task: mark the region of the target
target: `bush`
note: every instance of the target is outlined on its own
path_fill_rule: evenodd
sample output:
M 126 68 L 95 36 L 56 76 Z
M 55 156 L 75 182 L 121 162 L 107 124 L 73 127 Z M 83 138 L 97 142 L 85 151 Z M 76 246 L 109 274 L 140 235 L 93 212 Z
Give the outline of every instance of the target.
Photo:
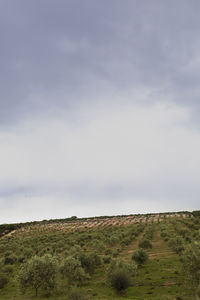
M 113 260 L 108 270 L 107 277 L 108 277 L 108 281 L 113 288 L 118 292 L 120 293 L 126 290 L 131 284 L 131 277 L 136 275 L 137 269 L 137 267 L 135 263 L 127 263 L 122 260 Z
M 139 265 L 141 265 L 145 263 L 148 259 L 148 253 L 143 249 L 139 249 L 135 251 L 132 256 L 132 260 L 133 260 Z
M 125 237 L 121 242 L 120 244 L 123 246 L 128 246 L 131 242 L 131 238 L 129 237 Z
M 110 281 L 111 285 L 116 291 L 120 293 L 126 290 L 131 284 L 131 278 L 130 276 L 125 269 L 121 268 L 117 268 L 113 270 L 110 275 Z
M 106 265 L 107 264 L 111 262 L 111 256 L 107 255 L 103 257 L 103 261 Z
M 71 256 L 67 257 L 62 263 L 60 267 L 60 271 L 63 276 L 63 277 L 67 277 L 70 283 L 73 281 L 74 281 L 80 284 L 85 280 L 88 278 L 88 277 L 85 272 L 81 265 L 81 262 L 77 259 Z
M 115 257 L 116 258 L 119 254 L 119 247 L 117 250 L 116 248 L 113 252 L 113 257 Z
M 25 248 L 23 251 L 24 256 L 27 258 L 31 258 L 33 256 L 33 252 L 31 248 Z
M 183 239 L 180 237 L 175 237 L 177 236 L 170 238 L 168 242 L 170 247 L 178 254 L 179 254 L 184 250 L 184 246 Z
M 11 264 L 11 265 L 15 263 L 17 259 L 18 258 L 14 255 L 9 255 L 11 256 L 6 256 L 4 260 L 4 264 Z
M 22 255 L 18 257 L 18 261 L 19 263 L 23 263 L 25 259 L 26 258 Z
M 110 249 L 106 249 L 104 253 L 106 254 L 104 255 L 111 255 L 112 254 L 112 250 Z
M 7 276 L 4 274 L 0 274 L 0 289 L 4 288 L 5 286 L 6 285 L 7 285 L 9 281 Z
M 152 247 L 152 245 L 149 239 L 146 238 L 139 241 L 139 248 L 147 249 L 151 249 Z
M 94 273 L 96 267 L 100 266 L 101 264 L 101 260 L 100 256 L 99 256 L 95 253 L 86 254 L 84 253 L 80 255 L 80 259 L 82 267 L 84 268 L 86 272 L 90 274 L 90 275 Z
M 3 268 L 3 272 L 8 273 L 12 273 L 13 271 L 14 270 L 12 265 L 7 265 Z

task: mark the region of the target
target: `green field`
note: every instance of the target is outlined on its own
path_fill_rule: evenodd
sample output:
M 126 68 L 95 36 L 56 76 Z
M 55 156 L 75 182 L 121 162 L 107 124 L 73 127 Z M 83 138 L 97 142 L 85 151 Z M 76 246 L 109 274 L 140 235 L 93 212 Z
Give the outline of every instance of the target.
M 196 286 L 185 266 L 182 259 L 189 248 L 193 245 L 199 246 L 200 236 L 200 218 L 198 213 L 172 213 L 91 218 L 87 219 L 79 219 L 75 217 L 63 220 L 54 220 L 21 224 L 5 225 L 0 225 L 0 299 L 16 299 L 20 300 L 27 299 L 110 299 L 160 299 L 174 299 L 181 300 L 197 299 L 195 295 Z M 35 288 L 31 286 L 32 282 L 23 290 L 20 281 L 22 270 L 34 257 L 49 257 L 54 263 L 55 270 L 53 287 L 49 289 L 39 285 L 37 298 Z M 117 290 L 112 283 L 112 271 L 121 260 L 122 270 L 129 270 L 122 266 L 138 267 L 133 273 L 127 271 L 129 278 L 129 286 L 121 290 Z M 137 263 L 132 258 L 134 252 L 144 247 L 149 257 L 143 264 Z M 200 279 L 200 257 L 197 256 L 197 273 Z M 76 266 L 71 269 L 66 263 L 76 261 Z M 76 287 L 77 298 L 73 298 L 71 291 Z M 79 275 L 75 276 L 73 272 L 78 269 Z M 147 246 L 141 245 L 148 240 Z

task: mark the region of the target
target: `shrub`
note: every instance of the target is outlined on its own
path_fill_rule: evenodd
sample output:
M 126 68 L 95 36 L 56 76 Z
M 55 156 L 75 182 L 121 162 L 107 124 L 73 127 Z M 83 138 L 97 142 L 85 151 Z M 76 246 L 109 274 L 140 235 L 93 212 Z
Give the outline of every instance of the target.
M 67 257 L 62 263 L 60 267 L 60 271 L 63 276 L 63 277 L 67 277 L 70 282 L 74 281 L 80 284 L 86 279 L 88 278 L 88 277 L 85 272 L 81 265 L 81 262 L 77 259 L 71 256 Z
M 132 256 L 132 260 L 133 260 L 139 265 L 141 265 L 145 263 L 148 259 L 148 253 L 143 249 L 139 249 L 135 251 Z
M 139 248 L 147 249 L 151 249 L 152 247 L 152 245 L 149 239 L 146 238 L 139 241 Z
M 126 290 L 131 284 L 131 278 L 130 276 L 125 269 L 121 268 L 115 268 L 110 275 L 110 282 L 112 287 L 118 292 L 122 292 Z
M 106 265 L 107 264 L 111 262 L 111 256 L 107 255 L 103 257 L 103 261 Z
M 12 265 L 7 265 L 3 268 L 3 272 L 8 273 L 12 273 L 13 271 L 14 270 Z
M 19 263 L 23 263 L 25 259 L 26 258 L 22 255 L 18 257 L 18 261 Z
M 136 275 L 137 269 L 137 267 L 135 263 L 127 263 L 122 260 L 113 260 L 108 270 L 107 277 L 108 275 L 108 280 L 110 284 L 116 291 L 120 293 L 126 290 L 131 284 L 131 277 Z
M 126 246 L 130 244 L 131 242 L 131 238 L 127 237 L 123 239 L 120 244 L 123 246 Z
M 170 238 L 168 242 L 169 242 L 169 246 L 178 254 L 179 254 L 184 250 L 184 246 L 183 239 L 180 237 L 175 237 L 177 236 Z
M 119 247 L 117 250 L 116 248 L 113 252 L 113 257 L 115 257 L 116 258 L 119 254 Z
M 9 279 L 8 281 L 8 277 L 4 274 L 1 274 L 0 272 L 0 289 L 4 288 L 5 286 L 6 284 L 7 286 Z
M 4 264 L 14 264 L 16 262 L 17 258 L 15 255 L 9 255 L 11 256 L 6 256 L 4 260 Z
M 12 252 L 10 251 L 6 251 L 4 255 L 6 257 L 13 255 L 12 254 Z
M 33 254 L 33 252 L 31 248 L 25 248 L 23 251 L 24 256 L 27 258 L 31 258 Z
M 80 259 L 82 267 L 84 268 L 86 272 L 90 274 L 90 275 L 94 273 L 96 267 L 97 267 L 101 264 L 101 260 L 99 256 L 95 253 L 93 253 L 87 254 L 83 253 L 80 255 Z
M 112 250 L 110 249 L 106 249 L 104 253 L 106 254 L 104 255 L 111 255 L 112 254 Z

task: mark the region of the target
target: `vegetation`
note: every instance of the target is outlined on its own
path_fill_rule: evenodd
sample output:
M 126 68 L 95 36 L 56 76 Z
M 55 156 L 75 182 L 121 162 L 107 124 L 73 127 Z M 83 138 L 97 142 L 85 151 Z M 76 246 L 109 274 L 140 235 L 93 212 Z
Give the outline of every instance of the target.
M 148 259 L 148 253 L 143 249 L 139 249 L 135 251 L 132 256 L 132 260 L 133 260 L 139 265 L 143 265 Z
M 186 300 L 198 297 L 199 291 L 200 267 L 200 215 L 197 211 L 192 213 L 185 212 L 173 213 L 90 218 L 80 219 L 74 216 L 70 218 L 59 220 L 45 220 L 41 222 L 34 222 L 15 224 L 5 224 L 0 226 L 0 300 L 29 300 L 38 297 L 38 299 L 61 300 L 67 299 L 82 300 L 125 299 L 181 299 Z
M 137 266 L 135 263 L 127 263 L 122 260 L 116 261 L 118 260 L 114 260 L 111 264 L 108 271 L 108 281 L 113 288 L 114 288 L 116 292 L 121 293 L 125 291 L 131 284 L 131 277 L 136 276 Z
M 187 277 L 191 282 L 194 286 L 196 288 L 199 286 L 200 282 L 200 242 L 194 242 L 189 245 L 186 248 L 182 255 L 182 259 L 184 272 L 186 272 Z
M 38 293 L 39 288 L 43 289 L 47 294 L 49 294 L 51 290 L 55 288 L 56 284 L 56 279 L 57 271 L 55 258 L 54 258 L 49 255 L 46 255 L 42 257 L 35 256 L 22 265 L 19 275 L 19 282 L 23 292 L 29 287 L 33 288 L 37 297 Z

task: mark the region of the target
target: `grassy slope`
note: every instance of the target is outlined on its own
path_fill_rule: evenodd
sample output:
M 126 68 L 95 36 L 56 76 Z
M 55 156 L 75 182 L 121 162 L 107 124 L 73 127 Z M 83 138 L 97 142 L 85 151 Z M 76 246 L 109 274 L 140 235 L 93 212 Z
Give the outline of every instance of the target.
M 146 300 L 144 299 L 161 300 L 177 299 L 176 297 L 186 300 L 192 299 L 192 290 L 188 287 L 185 284 L 178 255 L 173 252 L 167 245 L 160 236 L 159 224 L 157 223 L 154 237 L 152 242 L 153 248 L 149 251 L 149 260 L 143 267 L 139 269 L 137 277 L 135 278 L 133 286 L 129 288 L 124 296 L 117 296 L 104 282 L 105 276 L 103 268 L 92 281 L 89 288 L 85 288 L 86 291 L 90 293 L 93 299 L 131 299 Z M 142 235 L 142 233 L 137 240 L 133 242 L 122 252 L 120 256 L 127 260 L 131 260 L 132 253 L 138 248 L 138 242 Z
M 92 277 L 91 280 L 82 287 L 90 299 L 97 299 L 101 300 L 106 299 L 138 299 L 142 300 L 149 299 L 163 299 L 161 300 L 170 299 L 175 299 L 179 297 L 184 300 L 193 299 L 192 294 L 192 290 L 185 284 L 178 255 L 173 252 L 163 240 L 160 236 L 160 224 L 156 223 L 154 236 L 152 241 L 153 247 L 149 252 L 149 260 L 143 267 L 139 269 L 137 277 L 134 279 L 133 286 L 128 289 L 125 295 L 121 296 L 116 294 L 106 283 L 106 272 L 107 264 L 102 265 L 95 273 Z M 4 300 L 9 300 L 14 299 L 19 300 L 23 300 L 35 299 L 32 291 L 30 291 L 24 295 L 20 294 L 16 284 L 17 270 L 11 275 L 12 279 L 6 288 L 0 290 L 0 299 Z M 129 245 L 123 248 L 123 250 L 118 256 L 130 261 L 133 251 L 137 249 L 139 241 L 143 235 L 143 233 L 141 233 L 136 240 Z M 49 300 L 58 299 L 63 300 L 68 298 L 61 294 L 60 296 L 58 291 L 55 295 L 48 298 Z M 67 288 L 65 284 L 60 281 L 58 290 L 62 291 L 64 288 L 67 294 Z M 48 299 L 39 295 L 38 299 Z M 146 230 L 149 225 L 147 225 Z

